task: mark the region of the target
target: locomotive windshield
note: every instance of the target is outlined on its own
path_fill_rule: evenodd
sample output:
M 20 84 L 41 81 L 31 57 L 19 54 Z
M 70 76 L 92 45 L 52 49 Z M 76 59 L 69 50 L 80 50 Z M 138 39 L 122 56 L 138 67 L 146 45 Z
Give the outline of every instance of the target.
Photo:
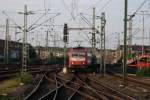
M 80 53 L 82 52 L 78 53 L 80 52 L 73 52 L 72 55 L 72 57 L 85 57 L 85 53 Z

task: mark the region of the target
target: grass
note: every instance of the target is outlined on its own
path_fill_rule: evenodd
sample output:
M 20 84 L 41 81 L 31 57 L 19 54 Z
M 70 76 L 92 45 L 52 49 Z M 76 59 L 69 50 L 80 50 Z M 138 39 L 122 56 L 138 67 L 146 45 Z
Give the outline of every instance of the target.
M 20 76 L 19 76 L 21 84 L 22 83 L 27 84 L 31 84 L 32 82 L 32 75 L 27 72 L 22 72 Z
M 137 71 L 136 74 L 137 76 L 144 77 L 150 77 L 150 66 L 149 68 L 145 68 Z
M 27 84 L 33 83 L 32 82 L 32 75 L 26 72 L 23 72 L 23 73 L 16 75 L 17 76 L 11 79 L 7 80 L 6 80 L 2 82 L 1 81 L 0 88 L 0 95 L 7 94 L 20 85 L 20 83 L 22 83 L 26 85 Z
M 4 81 L 0 84 L 0 95 L 9 93 L 10 92 L 17 87 L 20 83 L 21 82 L 17 79 L 12 79 Z

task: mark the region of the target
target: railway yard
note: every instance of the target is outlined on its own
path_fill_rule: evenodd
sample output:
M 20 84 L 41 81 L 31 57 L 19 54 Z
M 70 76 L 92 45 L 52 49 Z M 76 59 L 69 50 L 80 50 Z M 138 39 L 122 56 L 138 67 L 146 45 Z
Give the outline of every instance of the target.
M 0 100 L 150 100 L 150 28 L 149 24 L 150 6 L 150 0 L 94 0 L 37 0 L 39 1 L 31 0 L 13 0 L 13 2 L 6 0 L 0 2 L 0 83 Z
M 40 70 L 36 71 L 32 70 L 34 71 L 30 73 L 35 73 L 33 72 L 39 73 L 38 75 L 34 76 L 35 78 L 32 83 L 31 85 L 26 88 L 20 89 L 16 89 L 18 90 L 8 93 L 7 96 L 12 100 L 20 99 L 27 100 L 77 100 L 126 100 L 149 100 L 150 98 L 150 80 L 149 78 L 145 78 L 137 77 L 134 75 L 128 75 L 126 83 L 126 87 L 122 86 L 123 81 L 122 80 L 122 76 L 119 74 L 115 74 L 113 73 L 102 76 L 101 74 L 89 73 L 68 73 L 64 74 L 62 71 L 62 67 L 54 66 L 50 67 L 49 66 L 49 71 L 44 71 L 40 72 Z M 3 93 L 3 98 L 5 97 Z M 9 77 L 11 76 L 6 76 Z M 2 80 L 1 83 L 3 82 Z

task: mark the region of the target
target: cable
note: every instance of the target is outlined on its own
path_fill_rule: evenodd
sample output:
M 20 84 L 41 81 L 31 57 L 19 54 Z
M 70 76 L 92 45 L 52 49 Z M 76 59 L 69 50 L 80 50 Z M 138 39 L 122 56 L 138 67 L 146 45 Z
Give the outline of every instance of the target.
M 28 28 L 28 32 L 40 26 L 53 18 L 61 14 L 59 13 L 56 14 L 56 15 L 51 18 L 50 18 L 39 24 L 34 27 L 32 27 Z
M 104 6 L 99 10 L 97 14 L 101 13 L 99 12 L 101 11 L 108 6 L 108 5 L 111 1 L 112 0 L 108 0 Z
M 63 3 L 65 8 L 69 11 L 67 12 L 71 12 L 69 10 L 69 8 L 66 4 L 64 0 L 62 0 Z
M 137 13 L 143 6 L 148 0 L 144 0 L 134 13 L 132 14 L 128 20 L 131 20 L 134 16 L 135 18 L 135 16 Z
M 74 17 L 72 13 L 69 9 L 69 8 L 66 4 L 64 0 L 62 0 L 62 2 L 64 5 L 64 6 L 68 11 L 71 16 L 72 19 L 74 19 Z
M 87 23 L 86 24 L 90 25 L 91 26 L 93 25 L 89 22 L 91 21 L 88 21 L 86 17 L 85 18 L 81 12 L 80 15 L 80 16 L 83 21 Z
M 45 5 L 46 1 L 44 0 L 44 4 L 45 14 L 45 16 L 47 11 L 46 10 L 46 3 Z
M 143 6 L 148 0 L 146 0 L 142 3 L 141 4 L 137 10 L 133 13 L 133 15 L 137 13 Z
M 22 30 L 23 31 L 25 30 L 21 28 L 23 27 L 20 26 L 12 19 L 4 12 L 6 11 L 1 12 L 7 17 L 9 18 L 7 19 L 10 19 L 17 27 L 18 28 Z
M 29 28 L 29 29 L 35 25 L 39 20 L 43 18 L 48 11 L 46 12 L 35 21 Z
M 92 5 L 85 10 L 87 10 L 91 8 L 96 6 L 97 5 L 104 0 L 99 0 Z

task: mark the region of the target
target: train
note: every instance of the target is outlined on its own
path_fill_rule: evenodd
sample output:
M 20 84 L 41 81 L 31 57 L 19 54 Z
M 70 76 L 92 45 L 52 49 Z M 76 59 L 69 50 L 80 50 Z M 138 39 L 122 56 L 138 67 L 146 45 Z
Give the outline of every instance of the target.
M 134 57 L 127 60 L 128 66 L 136 69 L 142 69 L 150 67 L 150 63 L 149 58 L 150 60 L 150 54 L 149 54 L 143 53 L 145 54 L 139 54 L 139 55 Z
M 8 48 L 8 63 L 6 64 L 14 64 L 21 65 L 22 53 L 22 43 L 13 41 L 9 41 Z M 29 44 L 27 44 L 28 50 L 28 64 L 36 64 L 40 62 L 40 60 L 34 48 L 35 47 L 33 47 Z M 4 52 L 5 44 L 5 40 L 0 40 L 0 64 L 2 64 L 0 65 L 5 64 L 4 59 Z
M 83 68 L 87 67 L 89 63 L 88 64 L 88 60 L 87 57 L 88 59 L 87 54 L 87 50 L 88 49 L 79 47 L 77 48 L 73 48 L 68 50 L 68 67 L 71 68 Z
M 150 46 L 148 45 L 138 45 L 134 44 L 136 45 L 131 45 L 129 51 L 128 49 L 127 58 L 127 64 L 128 68 L 127 66 L 129 72 L 134 72 L 134 74 L 137 70 L 142 69 L 144 69 L 150 67 Z M 121 64 L 123 60 L 122 61 L 123 57 L 123 53 L 122 50 L 123 52 L 123 47 L 125 46 L 121 45 L 120 45 L 118 49 L 119 50 L 121 50 L 120 57 L 117 58 L 121 58 L 115 63 L 119 63 Z
M 92 54 L 89 48 L 81 47 L 75 47 L 73 48 L 69 48 L 67 51 L 67 58 L 66 62 L 67 61 L 65 66 L 67 67 L 64 67 L 63 72 L 65 73 L 69 71 L 75 72 L 73 71 L 81 70 L 79 71 L 91 68 L 92 62 Z

